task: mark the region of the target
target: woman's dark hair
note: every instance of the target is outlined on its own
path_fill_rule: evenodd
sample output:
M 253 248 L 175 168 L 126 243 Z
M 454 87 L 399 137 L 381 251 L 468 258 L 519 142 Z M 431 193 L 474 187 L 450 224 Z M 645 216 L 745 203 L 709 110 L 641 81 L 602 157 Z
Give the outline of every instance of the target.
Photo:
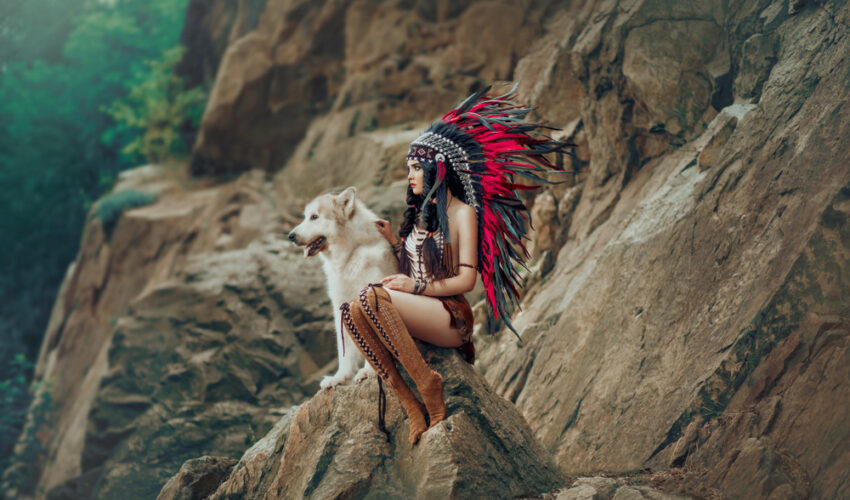
M 437 163 L 419 160 L 418 162 L 423 171 L 423 178 L 424 184 L 422 194 L 416 196 L 409 185 L 407 189 L 406 200 L 408 206 L 403 215 L 398 237 L 403 241 L 410 235 L 417 220 L 421 218 L 427 231 L 435 233 L 442 232 L 444 242 L 450 242 L 448 223 L 448 217 L 446 211 L 447 197 L 446 193 L 447 186 L 454 197 L 463 200 L 463 188 L 458 177 L 451 166 L 446 165 L 446 178 L 437 188 L 429 201 L 425 205 L 423 214 L 422 207 L 426 193 L 430 192 L 436 179 L 437 173 Z M 450 275 L 446 265 L 451 256 L 443 256 L 443 248 L 438 248 L 433 237 L 428 237 L 423 241 L 422 254 L 423 262 L 428 273 L 436 280 L 443 279 Z M 403 248 L 400 256 L 398 269 L 401 274 L 410 275 L 411 262 Z

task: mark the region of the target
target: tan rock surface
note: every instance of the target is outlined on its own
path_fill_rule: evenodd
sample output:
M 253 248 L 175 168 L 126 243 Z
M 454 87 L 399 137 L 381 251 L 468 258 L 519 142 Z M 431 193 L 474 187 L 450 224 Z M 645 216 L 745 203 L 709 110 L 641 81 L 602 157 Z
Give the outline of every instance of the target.
M 667 493 L 648 486 L 629 484 L 622 479 L 619 480 L 605 477 L 587 477 L 576 480 L 571 487 L 562 490 L 553 495 L 553 500 L 688 500 L 694 497 Z
M 524 331 L 525 346 L 521 348 L 507 335 L 481 349 L 487 380 L 519 407 L 541 440 L 570 473 L 615 472 L 682 465 L 705 471 L 704 480 L 734 498 L 800 497 L 837 498 L 849 494 L 837 469 L 850 463 L 842 450 L 850 448 L 850 433 L 842 410 L 850 401 L 843 362 L 843 322 L 850 290 L 846 279 L 847 231 L 846 194 L 850 177 L 850 151 L 842 139 L 848 132 L 847 90 L 848 72 L 846 26 L 825 21 L 831 14 L 818 9 L 773 23 L 780 43 L 755 105 L 725 108 L 715 120 L 680 136 L 687 142 L 631 171 L 611 156 L 622 129 L 615 123 L 639 124 L 618 112 L 615 122 L 598 125 L 609 93 L 618 110 L 626 98 L 646 99 L 613 82 L 611 90 L 583 107 L 584 124 L 597 123 L 589 132 L 590 169 L 567 239 L 550 274 L 525 303 L 516 321 Z M 799 336 L 802 352 L 815 352 L 821 341 L 817 331 L 832 332 L 822 354 L 810 361 L 823 369 L 810 372 L 790 357 L 784 343 Z M 759 29 L 759 9 L 754 5 L 725 21 L 744 29 Z M 734 41 L 733 55 L 762 46 L 747 38 Z M 754 90 L 768 70 L 746 67 L 756 74 L 745 87 Z M 602 52 L 619 38 L 614 28 L 602 37 Z M 800 398 L 791 390 L 767 390 L 773 386 L 807 388 L 808 396 Z M 845 5 L 833 15 L 845 20 L 849 12 Z M 750 414 L 780 415 L 740 420 Z M 620 175 L 610 189 L 611 175 Z
M 255 167 L 273 170 L 280 168 L 303 135 L 303 130 L 313 118 L 330 107 L 342 76 L 344 1 L 316 2 L 301 0 L 275 0 L 266 3 L 256 29 L 232 41 L 223 56 L 195 144 L 192 168 L 193 173 L 239 172 Z
M 374 375 L 362 383 L 324 390 L 280 419 L 272 431 L 245 453 L 230 475 L 209 498 L 419 498 L 508 498 L 542 493 L 553 489 L 565 481 L 561 471 L 532 436 L 528 426 L 513 406 L 491 390 L 482 377 L 453 350 L 425 348 L 426 359 L 444 376 L 448 418 L 425 433 L 419 443 L 411 448 L 407 441 L 407 424 L 395 395 L 388 394 L 386 420 L 389 439 L 377 427 L 377 389 Z M 172 491 L 159 499 L 180 498 Z
M 156 498 L 160 500 L 169 499 L 179 500 L 198 498 L 206 498 L 213 493 L 218 486 L 225 480 L 237 461 L 232 459 L 205 456 L 200 458 L 188 461 L 182 465 L 178 474 L 171 478 Z
M 186 89 L 201 85 L 209 88 L 213 84 L 222 58 L 229 44 L 256 28 L 266 0 L 242 0 L 222 2 L 210 2 L 203 0 L 189 0 L 185 18 L 189 21 L 184 24 L 180 42 L 186 49 L 184 56 L 177 66 L 176 71 L 182 77 Z
M 304 0 L 271 0 L 265 3 L 257 28 L 232 42 L 224 54 L 193 151 L 192 171 L 197 174 L 244 171 L 254 166 L 277 172 L 293 154 L 297 143 L 305 141 L 305 131 L 319 121 L 349 130 L 348 137 L 365 128 L 385 127 L 414 120 L 427 122 L 437 117 L 438 111 L 458 102 L 458 96 L 484 81 L 510 79 L 515 60 L 522 55 L 544 23 L 545 5 L 528 10 L 529 2 L 489 1 L 431 5 L 425 1 L 414 7 L 398 2 L 312 2 Z M 334 143 L 334 151 L 350 152 L 359 150 Z M 346 110 L 349 115 L 322 117 L 329 111 L 336 112 Z M 501 37 L 499 33 L 512 33 L 510 38 Z

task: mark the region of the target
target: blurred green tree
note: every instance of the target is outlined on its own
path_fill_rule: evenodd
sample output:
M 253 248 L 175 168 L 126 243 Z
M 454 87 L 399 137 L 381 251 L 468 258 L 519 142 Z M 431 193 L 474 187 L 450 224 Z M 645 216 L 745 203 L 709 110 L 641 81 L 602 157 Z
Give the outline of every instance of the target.
M 4 243 L 0 248 L 0 378 L 4 375 L 12 352 L 35 354 L 59 285 L 67 267 L 77 251 L 82 227 L 91 202 L 109 190 L 119 171 L 136 165 L 140 155 L 121 153 L 122 147 L 147 133 L 143 130 L 119 125 L 100 108 L 128 98 L 132 88 L 147 80 L 163 79 L 162 73 L 151 77 L 152 68 L 145 60 L 159 60 L 167 49 L 178 45 L 188 0 L 126 0 L 102 1 L 14 0 L 0 9 L 0 39 L 12 47 L 0 52 L 0 190 L 0 232 Z M 64 40 L 45 41 L 45 28 L 59 22 L 67 34 Z M 170 108 L 175 113 L 186 108 L 190 122 L 198 112 L 181 104 L 186 97 L 177 94 L 178 105 Z
M 28 61 L 39 59 L 54 63 L 62 59 L 62 46 L 72 28 L 73 14 L 77 12 L 86 0 L 4 0 L 0 5 L 0 75 L 6 63 L 13 61 Z
M 42 444 L 43 435 L 55 422 L 55 418 L 51 388 L 53 380 L 41 380 L 27 387 L 34 365 L 21 353 L 17 353 L 11 363 L 11 375 L 9 379 L 0 381 L 0 403 L 5 410 L 0 415 L 0 446 L 5 450 L 12 450 L 17 439 L 19 444 L 14 454 L 10 452 L 2 454 L 1 470 L 9 469 L 8 473 L 4 474 L 4 483 L 0 485 L 5 493 L 12 495 L 30 490 L 39 473 L 38 462 L 44 458 L 45 450 Z M 17 431 L 24 427 L 24 433 L 19 436 Z
M 116 125 L 106 130 L 101 137 L 105 143 L 112 144 L 118 136 L 135 136 L 120 150 L 129 160 L 146 161 L 153 163 L 161 162 L 168 157 L 187 154 L 189 150 L 188 145 L 184 143 L 179 132 L 187 121 L 196 129 L 202 116 L 207 97 L 205 90 L 201 87 L 184 91 L 182 79 L 174 73 L 174 68 L 181 60 L 185 48 L 179 45 L 165 51 L 160 59 L 145 61 L 147 67 L 144 72 L 134 74 L 134 83 L 129 91 L 129 95 L 100 108 L 115 119 Z
M 133 166 L 152 150 L 156 158 L 181 150 L 180 144 L 168 140 L 167 132 L 159 132 L 164 139 L 149 139 L 147 149 L 125 148 L 152 130 L 166 130 L 181 119 L 177 115 L 186 112 L 182 125 L 197 123 L 199 91 L 183 92 L 169 73 L 184 22 L 188 0 L 12 0 L 0 3 L 0 242 L 0 363 L 0 380 L 8 379 L 14 370 L 14 354 L 23 352 L 28 359 L 35 359 L 61 282 L 78 249 L 83 225 L 92 202 L 110 190 L 118 172 Z M 120 109 L 123 103 L 144 126 L 135 126 L 103 110 Z M 164 80 L 166 92 L 148 101 L 137 88 L 157 90 Z M 16 411 L 14 404 L 3 411 Z

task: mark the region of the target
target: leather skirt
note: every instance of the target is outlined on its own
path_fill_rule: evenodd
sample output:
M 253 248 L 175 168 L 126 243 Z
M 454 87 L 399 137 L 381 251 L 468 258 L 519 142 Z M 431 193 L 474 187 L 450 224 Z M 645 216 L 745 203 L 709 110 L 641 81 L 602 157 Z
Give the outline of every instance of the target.
M 464 344 L 458 347 L 466 361 L 470 363 L 474 363 L 474 347 L 472 341 L 472 335 L 474 323 L 474 317 L 471 306 L 463 294 L 453 296 L 435 297 L 441 300 L 444 307 L 450 314 L 450 325 L 458 329 Z

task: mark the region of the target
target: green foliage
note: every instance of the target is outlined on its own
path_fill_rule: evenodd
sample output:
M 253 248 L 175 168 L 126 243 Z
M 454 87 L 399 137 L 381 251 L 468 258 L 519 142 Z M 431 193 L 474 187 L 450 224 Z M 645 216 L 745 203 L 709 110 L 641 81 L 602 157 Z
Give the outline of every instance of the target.
M 37 381 L 28 389 L 28 373 L 32 370 L 33 364 L 27 360 L 25 355 L 18 353 L 11 362 L 12 373 L 9 379 L 0 381 L 0 404 L 4 410 L 0 414 L 0 432 L 4 438 L 3 445 L 5 458 L 0 466 L 5 471 L 3 488 L 9 493 L 13 491 L 22 492 L 30 490 L 38 476 L 39 464 L 45 457 L 45 449 L 42 442 L 51 427 L 54 413 L 51 390 L 52 380 Z M 19 436 L 18 440 L 20 444 L 16 453 L 10 453 L 15 441 L 7 438 Z M 29 420 L 27 423 L 27 413 L 29 407 Z
M 135 129 L 139 132 L 120 151 L 129 158 L 156 163 L 162 161 L 167 157 L 187 153 L 188 149 L 179 132 L 185 121 L 189 121 L 194 128 L 200 123 L 207 95 L 202 87 L 184 91 L 182 79 L 173 73 L 174 66 L 181 61 L 185 48 L 179 45 L 163 52 L 162 57 L 156 60 L 145 60 L 146 70 L 135 75 L 136 83 L 130 88 L 129 95 L 101 108 L 115 120 L 117 125 L 105 131 L 101 138 L 109 145 L 122 133 Z
M 0 32 L 0 136 L 0 230 L 5 244 L 0 246 L 0 328 L 11 351 L 36 352 L 62 278 L 78 250 L 81 231 L 92 202 L 110 190 L 119 171 L 138 165 L 138 155 L 122 154 L 121 149 L 147 130 L 118 124 L 100 108 L 122 100 L 134 105 L 129 96 L 132 88 L 147 80 L 158 80 L 145 60 L 160 60 L 166 50 L 178 44 L 189 0 L 17 0 L 4 12 Z M 188 113 L 181 130 L 184 137 L 192 136 L 193 111 Z M 9 374 L 10 353 L 0 358 L 0 380 Z M 106 131 L 118 127 L 110 136 Z
M 0 66 L 12 61 L 19 61 L 40 59 L 50 61 L 55 61 L 61 58 L 61 44 L 67 37 L 72 28 L 71 23 L 73 16 L 68 15 L 77 11 L 85 0 L 9 0 L 3 3 L 0 12 L 2 27 L 0 31 Z
M 104 231 L 109 238 L 122 213 L 128 209 L 151 204 L 156 200 L 156 196 L 152 194 L 139 192 L 134 190 L 123 190 L 106 196 L 98 202 L 97 211 L 97 215 L 100 219 Z

